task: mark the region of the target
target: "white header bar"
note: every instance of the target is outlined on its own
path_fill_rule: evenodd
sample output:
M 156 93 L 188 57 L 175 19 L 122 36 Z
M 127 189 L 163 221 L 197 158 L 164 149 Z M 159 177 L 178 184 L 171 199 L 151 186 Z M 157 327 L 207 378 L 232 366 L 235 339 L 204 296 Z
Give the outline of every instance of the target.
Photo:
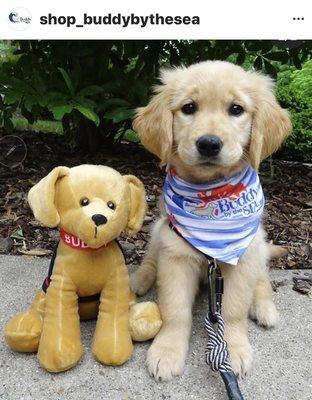
M 138 0 L 114 0 L 110 2 L 99 0 L 84 1 L 80 0 L 72 1 L 57 0 L 51 1 L 25 0 L 2 0 L 0 6 L 0 39 L 159 39 L 282 39 L 312 39 L 312 0 L 216 0 L 157 0 L 157 2 Z

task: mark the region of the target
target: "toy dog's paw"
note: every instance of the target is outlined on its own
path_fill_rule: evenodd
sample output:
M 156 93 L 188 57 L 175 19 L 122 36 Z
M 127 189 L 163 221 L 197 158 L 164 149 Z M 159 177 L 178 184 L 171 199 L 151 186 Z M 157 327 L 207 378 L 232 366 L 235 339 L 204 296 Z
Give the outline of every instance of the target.
M 130 308 L 129 319 L 129 327 L 131 335 L 133 340 L 138 341 L 145 341 L 155 337 L 161 328 L 162 322 L 159 309 L 155 302 L 147 301 L 149 302 L 144 302 L 135 304 Z
M 76 365 L 79 361 L 81 357 L 83 352 L 81 343 L 76 343 L 69 338 L 64 338 L 61 337 L 57 338 L 47 338 L 43 341 L 40 341 L 38 352 L 38 358 L 41 366 L 50 372 L 61 372 L 70 369 Z
M 42 330 L 43 321 L 41 315 L 37 311 L 29 310 L 18 314 L 10 320 L 7 324 L 5 328 L 5 338 L 8 344 L 14 351 L 23 352 L 35 352 L 38 350 L 39 342 Z
M 156 381 L 168 381 L 182 374 L 184 369 L 185 361 L 185 351 L 180 349 L 178 345 L 176 347 L 174 343 L 173 346 L 166 346 L 159 343 L 153 343 L 148 351 L 147 360 L 147 365 L 150 375 L 155 378 Z
M 250 372 L 252 364 L 252 349 L 248 341 L 247 343 L 234 346 L 229 346 L 230 360 L 231 366 L 234 372 L 237 376 L 241 378 Z
M 96 359 L 101 363 L 107 365 L 111 365 L 115 366 L 124 364 L 131 356 L 133 350 L 133 346 L 130 334 L 128 333 L 114 339 L 113 335 L 105 337 L 104 335 L 96 335 L 93 345 L 93 354 Z

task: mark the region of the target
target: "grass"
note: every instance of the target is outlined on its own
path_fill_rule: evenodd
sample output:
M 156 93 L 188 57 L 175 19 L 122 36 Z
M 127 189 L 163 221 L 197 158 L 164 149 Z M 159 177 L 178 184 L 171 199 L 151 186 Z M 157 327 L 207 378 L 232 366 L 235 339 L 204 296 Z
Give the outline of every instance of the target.
M 38 132 L 49 133 L 62 134 L 63 130 L 61 122 L 57 121 L 43 120 L 39 120 L 34 123 L 35 124 L 30 124 L 25 118 L 21 117 L 13 117 L 12 120 L 15 129 L 21 131 L 27 130 L 32 131 Z
M 17 131 L 32 131 L 46 133 L 53 133 L 59 135 L 63 134 L 63 130 L 61 122 L 57 121 L 45 120 L 39 120 L 33 124 L 30 124 L 25 118 L 21 117 L 13 117 L 12 120 L 14 127 Z M 123 136 L 123 140 L 130 142 L 134 142 L 135 143 L 139 141 L 138 135 L 131 129 L 127 129 Z M 117 133 L 116 137 L 119 135 Z

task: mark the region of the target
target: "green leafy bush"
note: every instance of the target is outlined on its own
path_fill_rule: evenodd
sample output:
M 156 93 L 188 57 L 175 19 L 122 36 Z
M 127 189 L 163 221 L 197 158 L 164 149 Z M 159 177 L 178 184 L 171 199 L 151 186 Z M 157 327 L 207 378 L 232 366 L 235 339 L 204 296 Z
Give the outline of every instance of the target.
M 312 59 L 304 64 L 301 70 L 297 70 L 294 68 L 282 71 L 278 74 L 277 89 L 277 96 L 281 104 L 291 112 L 291 117 L 293 125 L 293 131 L 291 135 L 284 144 L 281 150 L 281 154 L 293 159 L 312 162 Z
M 80 146 L 96 151 L 100 142 L 110 143 L 129 131 L 134 108 L 147 100 L 148 88 L 153 84 L 159 61 L 159 54 L 163 49 L 163 43 L 153 42 L 149 45 L 144 42 L 84 42 L 70 41 L 64 42 L 42 41 L 20 41 L 17 51 L 14 51 L 15 59 L 3 62 L 0 66 L 0 92 L 2 96 L 0 104 L 0 122 L 8 130 L 12 129 L 11 119 L 16 110 L 31 123 L 41 119 L 53 119 L 62 121 L 64 133 L 74 137 Z
M 13 129 L 12 119 L 19 113 L 31 124 L 42 119 L 61 121 L 66 137 L 73 138 L 80 147 L 96 151 L 103 144 L 108 146 L 125 137 L 133 139 L 135 135 L 131 129 L 131 122 L 135 108 L 147 104 L 152 85 L 156 83 L 159 67 L 193 63 L 198 61 L 210 59 L 228 60 L 247 67 L 262 70 L 275 78 L 282 65 L 301 67 L 302 63 L 310 57 L 312 42 L 291 43 L 268 41 L 167 41 L 17 41 L 13 42 L 13 54 L 8 53 L 6 48 L 5 57 L 0 58 L 0 124 L 7 130 Z

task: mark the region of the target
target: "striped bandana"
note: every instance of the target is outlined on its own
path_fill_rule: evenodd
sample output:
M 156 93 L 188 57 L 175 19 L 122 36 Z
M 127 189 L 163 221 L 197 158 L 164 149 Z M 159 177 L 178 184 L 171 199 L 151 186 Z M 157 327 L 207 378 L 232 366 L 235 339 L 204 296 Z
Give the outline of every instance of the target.
M 244 170 L 230 177 L 217 180 L 202 184 L 197 184 L 184 180 L 177 176 L 173 168 L 169 168 L 164 186 L 164 201 L 169 220 L 185 240 L 201 252 L 220 261 L 237 266 L 239 259 L 244 253 L 257 232 L 264 207 L 264 197 L 258 175 L 249 165 Z

